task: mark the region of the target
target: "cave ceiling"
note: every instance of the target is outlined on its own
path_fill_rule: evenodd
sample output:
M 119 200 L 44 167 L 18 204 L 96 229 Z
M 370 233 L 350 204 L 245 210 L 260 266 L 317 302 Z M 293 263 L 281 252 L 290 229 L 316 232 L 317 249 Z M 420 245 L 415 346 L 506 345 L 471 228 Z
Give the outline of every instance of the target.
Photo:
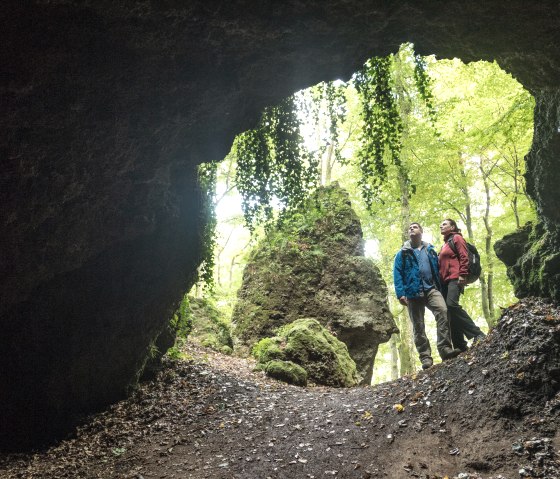
M 104 1 L 40 0 L 25 2 L 7 0 L 0 15 L 0 154 L 1 247 L 0 252 L 0 361 L 4 368 L 0 380 L 0 430 L 17 431 L 23 445 L 39 430 L 47 436 L 66 430 L 83 415 L 125 395 L 144 361 L 147 348 L 162 329 L 177 299 L 193 282 L 201 252 L 202 198 L 196 183 L 195 167 L 199 162 L 223 159 L 235 134 L 254 125 L 263 107 L 318 81 L 349 77 L 368 57 L 396 52 L 402 42 L 414 42 L 417 52 L 468 61 L 495 60 L 534 94 L 537 100 L 535 144 L 528 158 L 528 184 L 548 231 L 559 231 L 558 185 L 560 53 L 559 2 L 555 1 L 365 1 L 361 0 L 283 1 Z

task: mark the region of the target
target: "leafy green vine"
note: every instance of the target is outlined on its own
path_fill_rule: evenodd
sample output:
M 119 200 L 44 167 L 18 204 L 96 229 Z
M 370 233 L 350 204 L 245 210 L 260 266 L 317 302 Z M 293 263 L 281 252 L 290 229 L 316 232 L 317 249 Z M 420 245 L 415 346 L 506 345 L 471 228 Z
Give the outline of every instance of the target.
M 217 163 L 204 163 L 198 166 L 198 178 L 199 184 L 205 194 L 204 202 L 204 206 L 206 213 L 207 222 L 203 230 L 202 244 L 203 244 L 202 262 L 199 268 L 199 281 L 202 281 L 211 292 L 213 290 L 214 284 L 213 272 L 215 263 L 215 259 L 214 255 L 216 243 L 216 230 L 217 220 L 215 208 L 216 202 Z
M 312 154 L 304 145 L 298 112 L 302 112 L 319 127 L 320 105 L 324 105 L 328 123 L 323 142 L 332 144 L 336 162 L 344 164 L 339 141 L 341 126 L 345 120 L 347 109 L 345 91 L 347 85 L 331 82 L 318 84 L 311 91 L 311 102 L 306 102 L 302 95 L 289 97 L 276 106 L 265 109 L 257 127 L 238 136 L 234 142 L 233 153 L 237 162 L 236 183 L 242 197 L 242 205 L 246 224 L 253 231 L 258 224 L 271 225 L 274 218 L 274 206 L 279 206 L 282 211 L 279 216 L 280 221 L 286 212 L 302 204 L 309 192 L 319 184 L 319 169 L 320 159 L 325 151 L 324 145 Z M 387 176 L 389 165 L 401 166 L 401 158 L 403 125 L 396 100 L 392 75 L 393 56 L 372 58 L 366 62 L 361 70 L 355 74 L 352 80 L 360 98 L 362 106 L 361 117 L 363 125 L 359 139 L 358 163 L 361 173 L 359 184 L 366 205 L 369 210 Z M 415 83 L 419 95 L 425 103 L 433 125 L 435 116 L 430 80 L 426 70 L 426 62 L 423 57 L 413 54 Z
M 318 183 L 318 162 L 315 156 L 311 155 L 304 146 L 294 96 L 282 101 L 278 106 L 270 107 L 265 110 L 257 127 L 238 136 L 234 142 L 233 153 L 237 162 L 236 183 L 242 197 L 242 205 L 246 224 L 252 230 L 259 224 L 271 225 L 274 216 L 273 203 L 277 203 L 283 211 L 290 210 L 302 204 L 307 195 Z
M 388 162 L 400 165 L 401 137 L 403 128 L 391 86 L 391 57 L 374 57 L 366 62 L 361 70 L 354 75 L 353 80 L 354 85 L 360 97 L 362 108 L 361 114 L 363 125 L 360 136 L 360 149 L 358 153 L 358 160 L 361 173 L 359 184 L 366 206 L 370 209 L 387 175 Z
M 346 86 L 336 86 L 333 81 L 325 84 L 324 92 L 326 101 L 327 111 L 329 118 L 329 141 L 332 142 L 334 150 L 335 160 L 341 164 L 346 163 L 341 155 L 341 149 L 339 143 L 339 139 L 341 126 L 346 119 L 347 109 L 345 91 Z
M 436 112 L 433 102 L 433 97 L 430 78 L 426 71 L 427 65 L 425 58 L 418 54 L 414 54 L 415 67 L 414 72 L 414 77 L 417 90 L 426 107 L 432 126 L 435 126 Z

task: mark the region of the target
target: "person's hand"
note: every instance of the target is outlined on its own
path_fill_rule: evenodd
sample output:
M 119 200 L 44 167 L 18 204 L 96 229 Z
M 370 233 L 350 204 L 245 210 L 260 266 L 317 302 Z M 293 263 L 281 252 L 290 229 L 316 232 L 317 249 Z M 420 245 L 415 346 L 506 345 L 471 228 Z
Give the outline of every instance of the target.
M 408 301 L 406 297 L 407 296 L 403 296 L 399 298 L 399 302 L 403 305 L 406 306 L 408 305 Z
M 458 279 L 458 285 L 463 286 L 467 284 L 466 277 L 462 276 L 459 276 Z

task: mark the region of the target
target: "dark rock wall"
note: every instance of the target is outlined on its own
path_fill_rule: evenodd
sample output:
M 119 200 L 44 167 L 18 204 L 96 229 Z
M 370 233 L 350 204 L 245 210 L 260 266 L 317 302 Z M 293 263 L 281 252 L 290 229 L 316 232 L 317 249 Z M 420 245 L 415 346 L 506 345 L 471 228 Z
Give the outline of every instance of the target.
M 40 433 L 65 430 L 78 414 L 107 403 L 122 395 L 144 360 L 147 343 L 163 328 L 170 309 L 192 282 L 199 255 L 200 203 L 194 180 L 194 164 L 224 156 L 235 133 L 254 124 L 262 107 L 319 80 L 348 77 L 368 56 L 396 51 L 401 41 L 414 41 L 419 52 L 470 60 L 495 59 L 537 95 L 535 146 L 529 160 L 532 189 L 547 229 L 558 229 L 560 219 L 556 210 L 558 130 L 556 106 L 560 81 L 560 38 L 558 2 L 514 0 L 508 2 L 312 0 L 262 1 L 34 0 L 6 0 L 0 12 L 0 325 L 0 443 L 30 443 Z
M 535 128 L 533 144 L 526 157 L 527 171 L 526 175 L 528 191 L 536 203 L 541 223 L 527 226 L 505 237 L 496 243 L 495 250 L 498 257 L 506 264 L 508 273 L 518 297 L 536 296 L 552 298 L 560 302 L 560 196 L 559 192 L 560 178 L 560 88 L 548 88 L 536 91 Z
M 528 192 L 536 202 L 540 215 L 544 220 L 549 230 L 554 230 L 560 234 L 560 197 L 558 189 L 560 185 L 560 169 L 559 165 L 560 153 L 560 84 L 553 88 L 543 89 L 535 92 L 536 105 L 535 110 L 535 130 L 533 144 L 526 158 L 527 171 L 526 175 Z

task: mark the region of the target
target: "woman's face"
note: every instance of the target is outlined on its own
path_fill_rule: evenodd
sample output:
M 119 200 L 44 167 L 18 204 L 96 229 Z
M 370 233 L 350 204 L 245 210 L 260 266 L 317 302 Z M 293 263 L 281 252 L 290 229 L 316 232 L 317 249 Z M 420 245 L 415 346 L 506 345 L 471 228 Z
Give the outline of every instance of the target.
M 451 224 L 446 220 L 444 220 L 440 225 L 440 233 L 444 236 L 445 236 L 453 231 L 453 228 Z

